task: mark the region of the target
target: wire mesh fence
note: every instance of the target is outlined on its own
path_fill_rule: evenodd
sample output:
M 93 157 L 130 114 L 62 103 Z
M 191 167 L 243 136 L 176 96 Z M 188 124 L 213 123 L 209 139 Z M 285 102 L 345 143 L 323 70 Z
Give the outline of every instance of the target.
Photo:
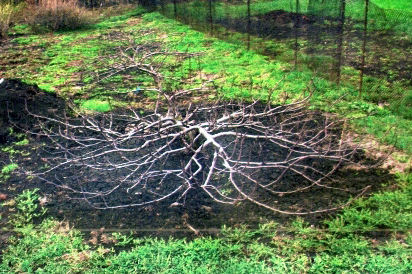
M 349 80 L 359 92 L 359 96 L 374 103 L 391 105 L 393 109 L 406 118 L 412 118 L 411 70 L 412 66 L 412 39 L 408 38 L 412 30 L 412 7 L 401 9 L 386 8 L 380 0 L 234 0 L 157 0 L 156 5 L 163 14 L 224 40 L 243 45 L 247 48 L 283 61 L 293 63 L 296 68 L 303 67 L 312 69 L 316 75 L 324 77 L 340 85 L 343 80 Z M 261 40 L 272 41 L 262 45 Z

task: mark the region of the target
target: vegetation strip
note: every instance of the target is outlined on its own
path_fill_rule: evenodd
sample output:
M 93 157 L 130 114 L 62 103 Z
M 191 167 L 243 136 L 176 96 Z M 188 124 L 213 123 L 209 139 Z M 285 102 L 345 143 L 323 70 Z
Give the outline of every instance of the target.
M 83 273 L 109 273 L 116 271 L 127 273 L 162 273 L 172 271 L 182 271 L 186 273 L 196 273 L 200 270 L 210 273 L 222 272 L 227 273 L 239 272 L 250 273 L 277 273 L 281 271 L 291 273 L 332 273 L 348 271 L 353 272 L 398 272 L 405 273 L 412 270 L 412 234 L 398 232 L 367 235 L 346 231 L 344 227 L 350 227 L 352 223 L 341 216 L 334 220 L 340 221 L 342 231 L 333 232 L 321 230 L 309 226 L 299 218 L 289 226 L 290 231 L 285 234 L 278 231 L 278 225 L 274 223 L 262 224 L 259 229 L 251 231 L 245 226 L 238 228 L 230 228 L 222 227 L 220 238 L 202 237 L 192 241 L 168 239 L 137 238 L 118 233 L 111 233 L 102 229 L 91 232 L 88 242 L 84 236 L 64 223 L 48 220 L 39 225 L 33 225 L 32 221 L 39 216 L 38 196 L 35 191 L 25 191 L 17 200 L 18 212 L 9 220 L 18 230 L 17 235 L 9 239 L 10 245 L 3 252 L 0 270 L 7 272 L 21 272 L 38 271 L 58 273 L 66 273 L 70 271 L 79 271 Z

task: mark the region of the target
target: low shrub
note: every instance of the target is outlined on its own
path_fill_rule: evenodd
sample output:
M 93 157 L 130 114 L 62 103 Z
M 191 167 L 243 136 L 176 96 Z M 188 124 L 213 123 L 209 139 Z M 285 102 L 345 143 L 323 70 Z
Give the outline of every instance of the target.
M 22 3 L 23 4 L 18 4 L 16 5 L 12 3 L 2 3 L 4 2 L 0 3 L 0 37 L 4 37 L 7 36 L 7 33 L 11 24 L 14 23 L 15 19 L 16 19 L 19 12 L 23 9 L 25 5 Z
M 81 29 L 93 23 L 96 17 L 92 12 L 78 5 L 77 0 L 42 0 L 37 7 L 34 8 L 33 11 L 29 12 L 26 20 L 34 32 L 40 33 L 44 32 L 61 31 Z

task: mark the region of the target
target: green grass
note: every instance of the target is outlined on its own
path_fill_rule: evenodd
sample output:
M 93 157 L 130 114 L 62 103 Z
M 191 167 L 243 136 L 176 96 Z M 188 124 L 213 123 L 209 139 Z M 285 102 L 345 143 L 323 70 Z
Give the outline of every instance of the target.
M 412 219 L 410 201 L 412 197 L 410 176 L 403 174 L 399 190 L 382 192 L 356 201 L 348 208 L 318 227 L 311 227 L 299 219 L 284 228 L 274 224 L 262 225 L 258 231 L 243 228 L 224 228 L 220 238 L 205 237 L 190 241 L 174 239 L 130 238 L 121 234 L 106 235 L 112 240 L 113 248 L 101 245 L 86 244 L 82 233 L 54 221 L 46 220 L 39 226 L 23 220 L 31 219 L 28 213 L 18 220 L 24 224 L 18 231 L 18 235 L 10 240 L 10 244 L 3 254 L 0 270 L 6 273 L 23 272 L 65 273 L 69 272 L 94 273 L 200 273 L 323 273 L 360 272 L 409 273 L 412 267 L 412 236 L 404 231 L 412 229 Z M 146 38 L 153 39 L 160 35 L 168 34 L 164 41 L 178 51 L 204 52 L 203 56 L 191 65 L 187 59 L 172 75 L 183 77 L 187 75 L 189 65 L 200 67 L 203 73 L 218 75 L 217 83 L 222 94 L 230 98 L 243 97 L 258 97 L 265 99 L 269 90 L 287 75 L 276 91 L 274 101 L 285 99 L 285 93 L 292 99 L 303 95 L 311 78 L 318 91 L 313 98 L 313 107 L 332 110 L 346 115 L 359 116 L 374 113 L 378 115 L 359 120 L 359 126 L 383 140 L 394 143 L 391 128 L 397 127 L 396 145 L 410 152 L 412 121 L 395 115 L 389 110 L 361 100 L 354 100 L 358 92 L 349 84 L 344 84 L 339 91 L 334 84 L 313 74 L 310 69 L 304 67 L 299 71 L 293 71 L 290 63 L 279 61 L 273 61 L 252 51 L 246 51 L 240 46 L 217 40 L 167 19 L 156 13 L 143 15 L 142 27 L 155 30 L 155 35 Z M 96 67 L 101 54 L 111 46 L 103 42 L 100 53 L 95 47 L 97 41 L 91 37 L 105 31 L 100 29 L 94 33 L 59 34 L 57 43 L 40 36 L 39 43 L 44 43 L 47 55 L 52 59 L 49 64 L 41 69 L 39 74 L 27 75 L 40 80 L 50 79 L 48 85 L 62 94 L 73 92 L 72 89 L 59 87 L 60 82 L 52 78 L 53 74 L 60 73 L 62 78 L 68 77 L 69 73 L 76 73 L 79 66 L 67 67 L 70 62 L 84 60 L 84 71 Z M 108 111 L 111 107 L 107 98 L 98 96 L 104 93 L 128 91 L 119 87 L 109 92 L 103 86 L 97 87 L 89 86 L 86 76 L 83 81 L 87 88 L 77 92 L 97 98 L 79 101 L 81 107 L 96 111 Z M 349 93 L 348 99 L 332 109 L 327 105 L 345 93 Z M 29 202 L 38 203 L 31 195 L 22 212 L 36 212 Z M 377 238 L 369 233 L 381 229 L 388 229 L 384 238 Z M 135 75 L 135 80 L 149 86 L 151 78 Z M 122 86 L 124 78 L 118 76 L 106 83 Z M 128 19 L 121 19 L 115 23 L 125 24 Z M 126 26 L 126 31 L 138 29 Z M 325 59 L 319 58 L 320 65 Z M 67 56 L 60 55 L 62 50 Z
M 412 205 L 410 201 L 412 197 L 412 174 L 410 169 L 406 174 L 399 174 L 399 189 L 392 191 L 386 191 L 375 194 L 368 198 L 362 198 L 355 201 L 350 207 L 346 209 L 335 218 L 325 222 L 329 229 L 339 231 L 373 231 L 386 229 L 391 230 L 408 231 L 412 226 Z
M 311 70 L 325 69 L 325 75 L 329 69 L 327 57 L 318 57 L 318 63 L 311 57 L 305 62 L 306 55 L 299 56 L 302 64 L 299 71 L 294 71 L 292 64 L 281 60 L 291 58 L 285 57 L 292 54 L 291 50 L 277 46 L 281 53 L 275 61 L 251 51 L 247 52 L 240 44 L 230 44 L 226 42 L 212 39 L 196 32 L 185 26 L 177 25 L 173 26 L 177 33 L 181 33 L 183 37 L 176 46 L 183 50 L 190 45 L 192 49 L 206 52 L 201 61 L 202 68 L 205 72 L 221 75 L 217 82 L 222 93 L 229 98 L 244 97 L 253 97 L 265 100 L 270 89 L 274 86 L 286 75 L 285 80 L 280 84 L 275 92 L 274 101 L 283 102 L 285 95 L 290 98 L 299 98 L 306 90 L 309 83 L 312 79 L 317 91 L 312 98 L 312 104 L 318 108 L 337 112 L 350 117 L 359 117 L 372 114 L 377 115 L 356 121 L 356 125 L 384 141 L 394 145 L 410 154 L 412 153 L 411 138 L 412 122 L 410 118 L 411 109 L 407 107 L 409 103 L 402 105 L 403 111 L 399 107 L 385 108 L 376 106 L 379 101 L 394 100 L 395 93 L 388 93 L 388 90 L 395 90 L 397 95 L 406 98 L 407 93 L 403 86 L 396 83 L 389 84 L 385 80 L 377 79 L 368 76 L 365 81 L 363 97 L 367 102 L 355 103 L 358 99 L 357 87 L 349 82 L 343 82 L 339 90 L 334 83 L 315 75 Z M 165 19 L 153 12 L 142 17 L 152 25 L 164 32 L 171 28 L 174 21 Z M 358 72 L 343 68 L 343 78 L 357 77 Z M 256 47 L 269 45 L 273 42 L 256 39 Z M 331 108 L 328 106 L 345 94 L 347 94 L 340 103 Z M 202 47 L 202 42 L 207 39 L 208 48 Z M 249 91 L 252 84 L 254 89 Z M 239 36 L 241 40 L 244 36 Z
M 10 164 L 9 164 L 5 166 L 1 169 L 1 173 L 4 174 L 8 174 L 12 172 L 14 170 L 18 168 L 18 165 L 14 163 Z
M 408 0 L 400 0 L 396 1 L 388 0 L 372 0 L 371 2 L 377 5 L 382 8 L 386 9 L 390 9 L 407 11 L 412 12 L 412 2 Z
M 182 18 L 184 20 L 196 24 L 196 22 L 201 22 L 205 23 L 209 21 L 209 5 L 207 1 L 193 1 L 193 2 L 176 5 L 177 9 L 177 16 Z M 240 5 L 238 4 L 235 5 L 218 2 L 213 5 L 213 20 L 220 20 L 224 18 L 245 18 L 247 15 L 247 4 Z M 251 14 L 253 16 L 266 13 L 273 10 L 278 10 L 280 9 L 288 11 L 296 11 L 295 1 L 282 0 L 280 1 L 272 1 L 252 2 L 250 6 Z M 167 4 L 162 11 L 170 17 L 174 16 L 174 8 L 173 4 Z M 307 0 L 302 0 L 300 5 L 300 9 L 303 13 L 307 11 Z
M 0 272 L 88 273 L 306 273 L 408 273 L 412 271 L 412 236 L 409 232 L 412 228 L 412 181 L 410 173 L 400 174 L 398 189 L 394 191 L 384 191 L 356 201 L 350 206 L 316 227 L 312 227 L 299 218 L 288 225 L 264 224 L 257 230 L 250 230 L 245 226 L 237 228 L 223 228 L 221 238 L 206 237 L 193 240 L 173 239 L 134 238 L 118 234 L 106 234 L 112 246 L 85 243 L 85 235 L 61 223 L 48 219 L 36 226 L 31 221 L 41 215 L 37 194 L 26 192 L 17 201 L 17 214 L 8 227 L 17 230 L 17 235 L 10 239 L 10 245 L 3 252 Z M 281 79 L 285 78 L 274 92 L 273 103 L 295 100 L 305 94 L 309 83 L 313 81 L 311 88 L 317 90 L 312 99 L 312 107 L 336 112 L 349 117 L 365 117 L 356 120 L 355 126 L 407 152 L 412 154 L 412 122 L 394 109 L 381 107 L 376 104 L 385 94 L 386 89 L 377 89 L 390 84 L 374 79 L 366 81 L 366 90 L 371 89 L 359 101 L 356 88 L 348 80 L 338 89 L 335 84 L 313 73 L 313 69 L 323 69 L 327 72 L 328 57 L 320 56 L 311 59 L 307 56 L 300 56 L 305 62 L 295 71 L 287 56 L 293 53 L 287 46 L 257 39 L 261 44 L 279 52 L 279 58 L 272 60 L 254 51 L 246 51 L 241 45 L 228 43 L 208 36 L 164 17 L 158 13 L 141 14 L 141 10 L 100 22 L 88 30 L 47 35 L 25 36 L 15 39 L 16 51 L 23 51 L 34 45 L 41 48 L 41 53 L 32 53 L 28 64 L 42 64 L 11 69 L 5 72 L 6 76 L 20 74 L 26 81 L 39 84 L 63 96 L 81 95 L 88 99 L 79 99 L 78 104 L 85 109 L 95 111 L 110 111 L 113 105 L 120 104 L 109 97 L 129 92 L 137 83 L 148 88 L 153 84 L 151 78 L 141 74 L 117 75 L 100 84 L 94 84 L 96 71 L 103 71 L 111 61 L 106 58 L 120 42 L 101 39 L 106 35 L 121 28 L 126 32 L 152 30 L 151 34 L 139 38 L 141 42 L 150 41 L 161 41 L 170 49 L 187 52 L 203 52 L 199 58 L 186 60 L 176 67 L 176 60 L 172 58 L 166 60 L 163 72 L 175 77 L 185 78 L 194 71 L 216 76 L 215 82 L 221 95 L 231 98 L 253 98 L 268 99 L 268 93 Z M 17 163 L 2 167 L 1 173 L 8 174 L 18 167 Z M 348 78 L 356 74 L 353 69 L 346 68 L 343 75 Z M 335 105 L 330 104 L 343 95 L 347 94 L 344 100 Z M 408 94 L 402 94 L 405 107 L 409 104 Z M 245 35 L 235 34 L 236 39 L 244 39 Z M 129 24 L 133 20 L 139 20 L 139 24 Z M 15 146 L 27 144 L 24 140 Z
M 7 248 L 3 250 L 0 272 L 9 273 L 33 272 L 46 273 L 66 273 L 70 272 L 93 273 L 409 273 L 412 269 L 412 235 L 408 232 L 412 227 L 411 207 L 409 202 L 411 198 L 411 177 L 401 178 L 402 189 L 394 192 L 375 194 L 371 198 L 359 200 L 337 216 L 325 222 L 325 226 L 313 227 L 298 218 L 284 227 L 274 223 L 261 224 L 258 229 L 251 230 L 245 225 L 235 228 L 223 227 L 219 237 L 202 237 L 189 241 L 182 239 L 137 238 L 119 233 L 104 233 L 98 238 L 105 239 L 105 244 L 90 244 L 85 242 L 85 235 L 63 223 L 47 219 L 40 224 L 33 226 L 33 221 L 44 214 L 39 207 L 37 190 L 25 192 L 16 199 L 16 212 L 10 219 L 8 228 L 15 228 L 16 235 L 11 237 Z
M 160 33 L 165 32 L 173 27 L 174 31 L 174 35 L 163 41 L 171 43 L 178 51 L 203 52 L 202 58 L 198 60 L 198 65 L 205 73 L 212 74 L 219 76 L 215 82 L 219 85 L 221 93 L 230 98 L 241 97 L 252 97 L 265 99 L 269 91 L 283 78 L 287 75 L 286 79 L 279 84 L 279 90 L 275 93 L 280 94 L 285 91 L 291 94 L 300 95 L 306 88 L 307 84 L 314 75 L 308 68 L 302 71 L 293 71 L 293 65 L 283 61 L 271 60 L 267 57 L 256 53 L 252 51 L 245 51 L 243 46 L 237 44 L 233 44 L 208 37 L 183 25 L 176 25 L 173 20 L 166 19 L 162 16 L 156 13 L 151 13 L 142 17 L 149 23 L 145 26 L 156 28 Z M 322 88 L 333 85 L 326 82 L 317 77 L 317 81 Z M 249 89 L 253 86 L 252 90 Z
M 89 100 L 81 101 L 81 103 L 80 104 L 82 109 L 89 110 L 99 112 L 107 112 L 113 109 L 113 105 L 108 101 L 102 101 L 98 99 L 93 99 Z

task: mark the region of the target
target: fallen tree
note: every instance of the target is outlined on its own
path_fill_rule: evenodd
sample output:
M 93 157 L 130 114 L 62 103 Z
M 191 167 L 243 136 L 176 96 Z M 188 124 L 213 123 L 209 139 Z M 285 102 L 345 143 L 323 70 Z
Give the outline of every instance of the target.
M 72 199 L 82 199 L 95 208 L 117 208 L 146 205 L 162 201 L 169 201 L 171 206 L 184 205 L 188 191 L 203 191 L 217 203 L 235 204 L 248 201 L 272 211 L 287 214 L 304 214 L 324 212 L 344 207 L 346 203 L 336 204 L 332 202 L 315 209 L 281 205 L 281 200 L 288 196 L 319 189 L 336 192 L 349 193 L 356 197 L 363 194 L 368 188 L 348 189 L 333 180 L 332 174 L 345 164 L 357 164 L 358 149 L 345 130 L 344 121 L 330 114 L 307 110 L 308 97 L 293 103 L 274 106 L 255 100 L 247 102 L 231 102 L 220 100 L 213 103 L 193 104 L 186 103 L 182 100 L 193 93 L 213 89 L 213 81 L 205 79 L 196 87 L 171 89 L 165 82 L 170 80 L 161 73 L 159 62 L 154 57 L 166 58 L 170 56 L 185 58 L 195 55 L 178 52 L 163 51 L 157 47 L 131 43 L 128 47 L 119 47 L 117 63 L 108 70 L 103 78 L 133 70 L 150 75 L 153 80 L 153 87 L 141 90 L 157 93 L 158 97 L 154 108 L 137 110 L 132 108 L 107 114 L 88 114 L 73 107 L 67 115 L 53 117 L 30 113 L 38 122 L 38 130 L 30 133 L 45 137 L 51 142 L 44 160 L 48 164 L 41 170 L 26 171 L 29 174 L 69 192 Z

